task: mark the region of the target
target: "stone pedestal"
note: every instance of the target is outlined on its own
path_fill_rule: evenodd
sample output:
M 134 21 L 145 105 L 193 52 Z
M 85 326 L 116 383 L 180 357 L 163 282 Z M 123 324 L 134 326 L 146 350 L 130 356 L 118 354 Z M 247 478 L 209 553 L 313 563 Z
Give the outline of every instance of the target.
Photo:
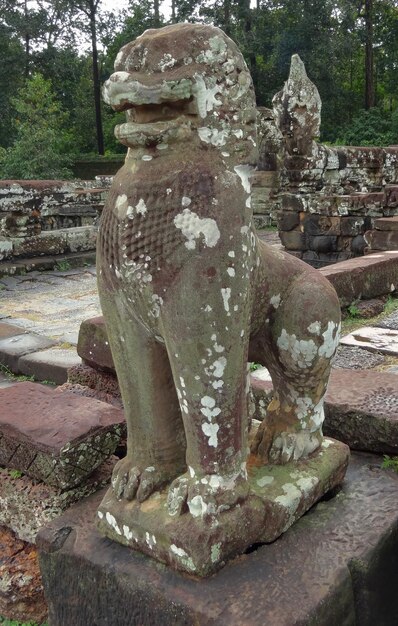
M 247 466 L 250 495 L 238 505 L 227 509 L 216 517 L 204 511 L 187 511 L 181 515 L 170 514 L 167 503 L 168 487 L 154 493 L 144 502 L 119 500 L 115 497 L 113 489 L 109 489 L 98 510 L 98 527 L 104 535 L 127 546 L 133 547 L 179 570 L 199 576 L 208 576 L 223 567 L 227 561 L 244 552 L 253 544 L 272 542 L 284 532 L 324 495 L 343 482 L 349 457 L 349 447 L 332 439 L 324 439 L 321 448 L 309 458 L 280 465 L 259 465 L 259 459 L 253 455 L 249 456 Z
M 381 457 L 355 453 L 352 458 L 343 487 L 336 497 L 321 502 L 274 543 L 252 549 L 207 580 L 198 580 L 190 575 L 180 574 L 154 560 L 100 536 L 94 522 L 103 493 L 90 497 L 41 530 L 37 540 L 46 595 L 49 605 L 49 622 L 57 626 L 111 625 L 116 626 L 168 626 L 209 625 L 292 626 L 296 624 L 383 626 L 394 626 L 398 610 L 398 599 L 396 591 L 398 532 L 398 514 L 396 506 L 398 494 L 398 474 L 380 469 Z

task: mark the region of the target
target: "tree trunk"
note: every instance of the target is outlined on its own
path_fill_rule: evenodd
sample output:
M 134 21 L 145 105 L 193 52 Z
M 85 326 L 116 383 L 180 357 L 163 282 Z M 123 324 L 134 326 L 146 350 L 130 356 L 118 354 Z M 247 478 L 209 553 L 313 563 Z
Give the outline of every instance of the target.
M 159 0 L 154 0 L 154 24 L 155 28 L 159 28 L 160 26 L 160 21 L 159 4 Z
M 94 0 L 89 0 L 91 40 L 92 46 L 92 70 L 93 78 L 94 98 L 96 122 L 96 130 L 97 138 L 98 154 L 104 155 L 104 144 L 102 123 L 101 110 L 101 99 L 100 84 L 98 64 L 97 38 L 96 31 L 96 5 L 94 4 Z
M 30 35 L 27 29 L 28 19 L 28 11 L 27 0 L 24 0 L 24 9 L 25 25 L 26 31 L 24 35 L 25 51 L 25 78 L 28 79 L 30 71 Z
M 365 109 L 369 109 L 375 106 L 375 84 L 374 61 L 373 38 L 373 0 L 365 0 L 365 29 L 366 33 L 365 54 Z
M 176 23 L 176 19 L 175 0 L 172 0 L 171 5 L 171 19 L 172 23 Z

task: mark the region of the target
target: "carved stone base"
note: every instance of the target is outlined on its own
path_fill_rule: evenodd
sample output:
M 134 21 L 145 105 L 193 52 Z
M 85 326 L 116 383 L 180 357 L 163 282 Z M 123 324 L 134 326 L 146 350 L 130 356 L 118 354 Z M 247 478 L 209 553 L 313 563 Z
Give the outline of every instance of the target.
M 156 493 L 143 503 L 116 499 L 110 488 L 99 507 L 97 525 L 103 535 L 148 555 L 179 570 L 200 576 L 207 576 L 217 571 L 230 559 L 245 552 L 252 544 L 272 542 L 285 531 L 325 494 L 343 481 L 349 458 L 349 449 L 345 444 L 325 438 L 320 450 L 309 459 L 280 466 L 256 466 L 255 457 L 248 457 L 248 468 L 250 495 L 244 502 L 215 516 L 194 517 L 189 513 L 174 517 L 167 512 L 167 489 Z

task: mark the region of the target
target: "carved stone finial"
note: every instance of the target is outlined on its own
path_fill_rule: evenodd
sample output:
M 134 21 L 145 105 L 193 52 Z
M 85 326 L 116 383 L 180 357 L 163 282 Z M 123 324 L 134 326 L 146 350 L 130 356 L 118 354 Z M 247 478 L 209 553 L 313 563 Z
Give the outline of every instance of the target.
M 292 57 L 289 77 L 282 90 L 273 97 L 273 105 L 276 122 L 283 136 L 286 150 L 289 155 L 311 156 L 313 151 L 313 141 L 319 136 L 321 120 L 321 101 L 319 93 L 316 87 L 307 76 L 305 66 L 299 55 L 295 53 Z
M 115 466 L 111 487 L 98 512 L 100 530 L 108 536 L 182 570 L 204 576 L 220 568 L 229 559 L 256 542 L 272 540 L 343 476 L 348 453 L 336 443 L 324 442 L 322 435 L 323 400 L 333 354 L 339 338 L 340 306 L 331 284 L 308 265 L 265 245 L 256 236 L 251 213 L 250 176 L 257 158 L 254 91 L 249 71 L 236 45 L 220 30 L 209 25 L 181 24 L 148 31 L 120 51 L 115 64 L 116 71 L 105 84 L 105 99 L 116 110 L 126 110 L 126 123 L 116 128 L 116 136 L 129 147 L 126 162 L 115 177 L 102 216 L 98 244 L 98 286 L 110 344 L 123 399 L 128 430 L 128 455 Z M 274 400 L 258 433 L 251 432 L 253 454 L 249 456 L 247 359 L 268 365 L 275 386 Z M 295 461 L 309 458 L 305 476 L 295 472 Z

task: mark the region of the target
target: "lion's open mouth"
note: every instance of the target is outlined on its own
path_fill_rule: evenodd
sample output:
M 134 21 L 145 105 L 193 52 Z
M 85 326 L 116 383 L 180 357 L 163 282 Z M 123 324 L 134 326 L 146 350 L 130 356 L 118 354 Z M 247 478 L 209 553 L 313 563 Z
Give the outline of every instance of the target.
M 191 130 L 192 123 L 197 117 L 197 113 L 194 98 L 190 96 L 190 99 L 158 104 L 139 105 L 125 104 L 126 123 L 118 125 L 115 129 L 115 136 L 124 144 L 131 147 L 157 145 L 186 139 Z
M 149 83 L 144 80 L 136 80 L 137 76 L 133 76 L 127 72 L 115 72 L 104 85 L 104 99 L 114 110 L 126 112 L 126 123 L 115 127 L 115 135 L 124 144 L 131 147 L 146 146 L 184 139 L 198 114 L 196 100 L 192 92 L 192 80 L 184 79 L 172 81 L 165 80 L 157 82 L 153 80 Z

